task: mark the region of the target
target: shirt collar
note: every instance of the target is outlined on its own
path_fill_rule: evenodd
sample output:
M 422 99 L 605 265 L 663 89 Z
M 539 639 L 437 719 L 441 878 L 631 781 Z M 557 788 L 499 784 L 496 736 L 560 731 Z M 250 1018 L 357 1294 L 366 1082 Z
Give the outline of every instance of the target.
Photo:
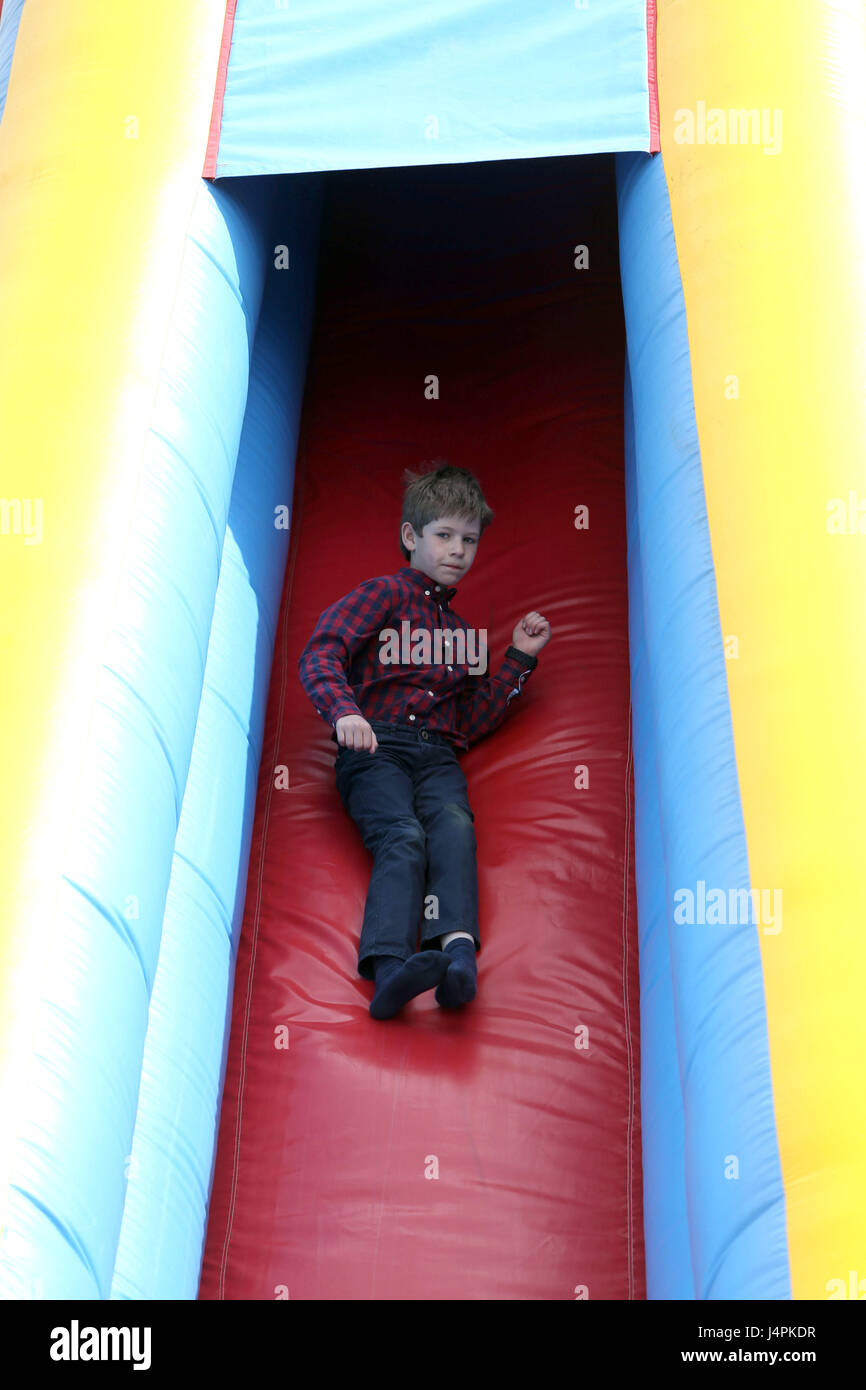
M 405 564 L 399 569 L 398 574 L 411 584 L 423 592 L 429 590 L 431 598 L 443 604 L 449 604 L 457 592 L 457 587 L 437 585 L 435 581 L 420 568 Z

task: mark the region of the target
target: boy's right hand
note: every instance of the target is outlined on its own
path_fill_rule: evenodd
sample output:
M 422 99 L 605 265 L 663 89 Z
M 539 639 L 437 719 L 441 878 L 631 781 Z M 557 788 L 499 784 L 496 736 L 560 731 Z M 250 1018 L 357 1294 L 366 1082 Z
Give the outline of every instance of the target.
M 339 718 L 335 724 L 335 728 L 338 744 L 345 747 L 356 750 L 367 749 L 370 753 L 374 753 L 378 745 L 375 733 L 370 725 L 362 716 L 352 715 Z

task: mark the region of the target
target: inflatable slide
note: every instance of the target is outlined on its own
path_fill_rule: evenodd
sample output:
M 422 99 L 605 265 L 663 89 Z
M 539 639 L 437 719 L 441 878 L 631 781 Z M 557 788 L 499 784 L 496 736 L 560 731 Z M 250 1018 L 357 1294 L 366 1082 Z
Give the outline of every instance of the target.
M 3 797 L 0 856 L 0 1291 L 7 1300 L 828 1300 L 866 1297 L 863 787 L 866 783 L 866 390 L 866 175 L 866 14 L 838 0 L 534 2 L 175 0 L 6 0 L 0 7 L 0 627 Z M 503 655 L 516 621 L 533 607 L 549 617 L 553 637 L 500 728 L 462 754 L 478 840 L 480 953 L 477 999 L 449 1012 L 423 993 L 390 1021 L 373 1021 L 355 957 L 371 861 L 336 792 L 330 731 L 300 687 L 297 661 L 321 611 L 365 578 L 397 571 L 403 472 L 439 458 L 472 470 L 496 514 L 453 606 Z

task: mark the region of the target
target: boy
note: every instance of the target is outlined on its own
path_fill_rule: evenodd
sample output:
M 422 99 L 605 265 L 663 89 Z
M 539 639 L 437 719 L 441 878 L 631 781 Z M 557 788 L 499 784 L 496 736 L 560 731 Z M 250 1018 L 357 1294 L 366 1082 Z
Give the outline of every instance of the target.
M 466 782 L 456 753 L 499 726 L 552 634 L 545 618 L 533 610 L 517 623 L 503 662 L 486 676 L 486 642 L 450 608 L 458 583 L 473 564 L 481 534 L 494 518 L 477 481 L 469 471 L 445 464 L 421 476 L 407 472 L 400 536 L 406 563 L 396 572 L 365 581 L 322 613 L 299 661 L 299 679 L 317 711 L 334 729 L 336 786 L 374 859 L 358 953 L 358 974 L 376 984 L 369 1012 L 374 1019 L 391 1018 L 414 996 L 435 986 L 439 1006 L 454 1009 L 476 997 L 476 953 L 480 948 L 477 902 L 476 841 Z M 419 920 L 427 904 L 433 907 L 433 920 L 424 915 L 419 951 L 415 951 Z

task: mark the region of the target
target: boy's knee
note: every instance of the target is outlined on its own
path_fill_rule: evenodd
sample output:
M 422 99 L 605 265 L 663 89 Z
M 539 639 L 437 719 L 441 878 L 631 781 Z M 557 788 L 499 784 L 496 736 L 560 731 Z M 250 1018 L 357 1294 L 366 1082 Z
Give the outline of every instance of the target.
M 391 840 L 398 840 L 408 845 L 422 847 L 426 846 L 426 833 L 423 827 L 415 817 L 401 817 L 389 824 L 383 838 Z

